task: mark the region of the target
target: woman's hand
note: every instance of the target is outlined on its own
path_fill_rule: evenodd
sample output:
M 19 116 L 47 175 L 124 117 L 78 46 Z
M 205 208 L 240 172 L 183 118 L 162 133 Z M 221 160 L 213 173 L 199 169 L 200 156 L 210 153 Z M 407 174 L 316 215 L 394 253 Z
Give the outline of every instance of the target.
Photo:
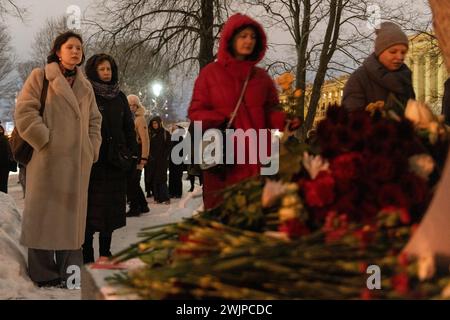
M 294 131 L 300 128 L 302 124 L 302 119 L 301 121 L 300 117 L 296 116 L 291 120 L 289 121 L 288 128 L 289 131 Z

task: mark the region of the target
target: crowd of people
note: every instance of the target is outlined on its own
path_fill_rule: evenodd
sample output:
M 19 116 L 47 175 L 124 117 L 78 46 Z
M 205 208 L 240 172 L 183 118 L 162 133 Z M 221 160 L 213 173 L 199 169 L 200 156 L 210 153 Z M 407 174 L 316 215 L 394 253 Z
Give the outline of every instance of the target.
M 118 67 L 113 57 L 103 53 L 93 55 L 87 60 L 84 73 L 80 67 L 84 61 L 83 41 L 80 35 L 72 32 L 65 32 L 56 38 L 44 69 L 33 69 L 18 97 L 15 112 L 15 123 L 19 133 L 34 149 L 33 155 L 26 168 L 26 192 L 21 239 L 21 244 L 28 248 L 28 266 L 31 279 L 39 286 L 59 286 L 67 279 L 66 267 L 95 261 L 93 235 L 99 232 L 99 255 L 110 257 L 113 231 L 126 225 L 126 218 L 149 212 L 148 198 L 153 197 L 156 204 L 169 204 L 171 198 L 181 198 L 183 193 L 183 172 L 187 171 L 192 190 L 197 176 L 203 186 L 203 199 L 205 210 L 217 207 L 222 201 L 221 190 L 244 179 L 260 175 L 261 164 L 242 164 L 226 167 L 220 174 L 209 170 L 200 170 L 197 165 L 176 164 L 170 157 L 172 148 L 184 138 L 172 142 L 171 133 L 180 127 L 176 125 L 166 129 L 161 118 L 156 115 L 147 121 L 144 116 L 145 110 L 138 96 L 133 94 L 127 96 L 121 91 Z M 272 79 L 265 70 L 256 66 L 263 59 L 267 49 L 267 40 L 263 27 L 247 15 L 235 14 L 228 19 L 221 32 L 217 60 L 202 69 L 195 83 L 188 113 L 189 120 L 202 122 L 203 129 L 230 127 L 237 129 L 286 129 L 285 113 L 277 110 L 278 94 Z M 378 100 L 388 100 L 392 93 L 402 102 L 414 97 L 410 69 L 403 63 L 408 50 L 408 38 L 396 24 L 383 23 L 377 34 L 374 52 L 350 78 L 344 90 L 343 104 L 347 109 L 356 110 Z M 0 126 L 0 189 L 6 193 L 7 175 L 11 167 L 11 153 L 4 135 L 4 129 Z M 45 112 L 40 116 L 40 96 L 45 78 L 49 81 Z M 144 170 L 145 190 L 139 185 Z
M 147 198 L 154 196 L 155 203 L 170 204 L 170 197 L 181 198 L 184 166 L 169 164 L 169 157 L 173 144 L 170 133 L 164 128 L 161 118 L 155 116 L 147 123 L 144 114 L 145 110 L 138 96 L 133 94 L 126 96 L 120 88 L 118 67 L 113 57 L 107 54 L 95 54 L 86 61 L 84 73 L 80 66 L 84 63 L 83 40 L 79 34 L 69 31 L 60 35 L 55 39 L 45 67 L 34 69 L 26 81 L 17 99 L 15 111 L 15 125 L 20 135 L 33 149 L 31 160 L 26 165 L 26 192 L 20 243 L 28 248 L 28 269 L 31 280 L 41 287 L 54 286 L 64 287 L 69 275 L 66 271 L 69 266 L 95 262 L 94 234 L 99 233 L 98 256 L 110 257 L 113 232 L 125 226 L 127 217 L 134 217 L 150 211 Z M 0 165 L 1 191 L 7 193 L 8 175 L 15 161 L 3 127 L 0 127 Z M 45 81 L 48 81 L 44 113 L 40 115 L 41 97 Z M 146 196 L 140 185 L 143 169 L 145 172 Z M 169 189 L 167 183 L 167 171 L 170 167 Z

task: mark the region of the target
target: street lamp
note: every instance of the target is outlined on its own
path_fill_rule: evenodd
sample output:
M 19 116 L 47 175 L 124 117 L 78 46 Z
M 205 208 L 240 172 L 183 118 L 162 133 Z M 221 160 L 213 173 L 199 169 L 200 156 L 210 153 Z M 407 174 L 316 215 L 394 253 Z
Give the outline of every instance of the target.
M 155 82 L 152 86 L 152 90 L 155 97 L 156 98 L 151 100 L 154 102 L 154 109 L 155 113 L 158 113 L 158 105 L 157 101 L 159 96 L 160 96 L 162 90 L 162 86 L 160 83 Z
M 162 90 L 162 85 L 158 83 L 154 83 L 152 86 L 152 88 L 153 92 L 156 97 L 160 97 L 159 96 Z

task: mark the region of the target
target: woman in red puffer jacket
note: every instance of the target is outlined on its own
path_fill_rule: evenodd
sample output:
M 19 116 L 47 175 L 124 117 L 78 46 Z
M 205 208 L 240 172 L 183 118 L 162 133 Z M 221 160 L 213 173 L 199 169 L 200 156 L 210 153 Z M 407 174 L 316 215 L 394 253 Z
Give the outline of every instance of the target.
M 241 129 L 245 131 L 249 129 L 283 129 L 285 117 L 283 112 L 274 110 L 278 103 L 278 94 L 273 82 L 265 70 L 256 66 L 264 57 L 267 47 L 266 35 L 261 25 L 246 15 L 236 14 L 229 18 L 222 30 L 220 41 L 217 61 L 209 64 L 202 69 L 196 81 L 188 114 L 191 121 L 202 121 L 202 130 L 225 127 L 239 99 L 246 78 L 250 74 L 249 81 L 242 102 L 232 125 L 232 129 Z M 215 208 L 222 200 L 220 192 L 223 188 L 247 178 L 259 175 L 261 166 L 259 162 L 251 165 L 248 160 L 248 152 L 255 145 L 249 145 L 247 140 L 245 147 L 247 158 L 245 164 L 238 164 L 226 169 L 225 175 L 204 171 L 203 197 L 205 209 Z

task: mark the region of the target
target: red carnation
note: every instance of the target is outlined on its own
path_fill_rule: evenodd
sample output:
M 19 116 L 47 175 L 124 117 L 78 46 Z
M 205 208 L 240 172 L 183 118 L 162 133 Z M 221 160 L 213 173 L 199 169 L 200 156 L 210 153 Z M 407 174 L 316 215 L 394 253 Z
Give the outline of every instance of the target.
M 366 247 L 373 242 L 375 238 L 377 229 L 373 226 L 369 225 L 365 225 L 365 226 L 359 229 L 354 232 L 354 236 L 360 241 L 360 245 L 362 249 L 368 248 Z
M 360 298 L 363 300 L 371 300 L 373 297 L 372 290 L 370 290 L 367 288 L 366 288 L 361 291 Z
M 333 209 L 338 212 L 343 214 L 347 214 L 349 216 L 353 219 L 359 219 L 358 215 L 360 214 L 357 204 L 357 200 L 358 194 L 357 190 L 352 190 L 352 191 L 341 195 L 338 197 L 336 202 L 332 205 L 332 209 Z
M 373 203 L 368 200 L 365 200 L 361 205 L 359 209 L 360 209 L 360 214 L 363 216 L 359 217 L 358 217 L 361 222 L 368 224 L 372 222 L 373 222 L 376 217 L 378 213 L 379 208 Z
M 377 155 L 373 155 L 375 156 L 368 157 L 368 160 L 366 169 L 370 176 L 369 180 L 370 179 L 374 179 L 375 181 L 386 182 L 393 180 L 395 176 L 397 171 L 397 167 L 394 162 L 392 158 L 385 156 Z
M 302 123 L 302 119 L 298 118 L 300 117 L 296 117 L 292 119 L 289 126 L 289 130 L 292 131 L 296 130 L 301 127 Z
M 197 239 L 192 238 L 192 234 L 190 233 L 185 233 L 187 234 L 183 234 L 179 235 L 179 240 L 180 242 L 197 244 L 206 245 L 210 244 L 207 242 L 209 241 Z
M 325 242 L 330 243 L 328 242 L 333 242 L 339 240 L 349 232 L 348 216 L 345 214 L 338 215 L 336 211 L 330 211 L 327 216 L 322 230 L 325 234 Z
M 399 145 L 399 139 L 396 126 L 398 123 L 389 121 L 383 119 L 382 121 L 373 125 L 372 130 L 370 136 L 367 141 L 366 147 L 370 152 L 372 154 L 382 155 L 386 155 L 391 156 L 394 151 L 398 149 Z
M 403 224 L 408 225 L 411 223 L 411 217 L 407 209 L 399 207 L 393 206 L 387 206 L 389 207 L 384 207 L 380 212 L 383 214 L 387 215 L 394 214 L 398 214 L 400 220 Z
M 391 284 L 396 292 L 402 295 L 406 295 L 408 293 L 409 289 L 409 279 L 407 274 L 405 273 L 401 273 L 392 277 L 391 282 Z
M 307 204 L 312 207 L 322 207 L 333 203 L 335 198 L 335 194 L 334 190 L 335 182 L 333 178 L 329 172 L 321 171 L 314 180 L 306 180 L 303 185 L 304 189 L 305 200 Z
M 352 136 L 356 138 L 355 141 L 354 149 L 361 150 L 364 146 L 364 142 L 368 135 L 370 134 L 372 125 L 372 120 L 368 112 L 362 111 L 358 111 L 352 112 L 349 116 L 349 122 L 348 126 Z
M 409 260 L 409 255 L 404 252 L 402 252 L 398 257 L 398 262 L 400 266 L 404 267 L 408 267 L 410 261 Z
M 361 154 L 357 152 L 352 152 L 348 153 L 344 153 L 332 159 L 330 165 L 331 170 L 336 180 L 351 180 L 360 176 L 361 172 L 361 168 L 363 160 Z
M 309 229 L 298 219 L 293 218 L 295 219 L 290 219 L 283 222 L 279 227 L 279 231 L 284 233 L 288 235 L 291 238 L 299 238 L 310 233 Z
M 368 263 L 366 262 L 361 262 L 358 264 L 359 272 L 362 273 L 366 274 L 368 266 Z
M 410 203 L 408 198 L 406 194 L 402 190 L 401 186 L 394 184 L 387 184 L 382 186 L 378 194 L 378 201 L 381 207 L 386 207 L 393 206 L 406 208 L 410 208 Z

